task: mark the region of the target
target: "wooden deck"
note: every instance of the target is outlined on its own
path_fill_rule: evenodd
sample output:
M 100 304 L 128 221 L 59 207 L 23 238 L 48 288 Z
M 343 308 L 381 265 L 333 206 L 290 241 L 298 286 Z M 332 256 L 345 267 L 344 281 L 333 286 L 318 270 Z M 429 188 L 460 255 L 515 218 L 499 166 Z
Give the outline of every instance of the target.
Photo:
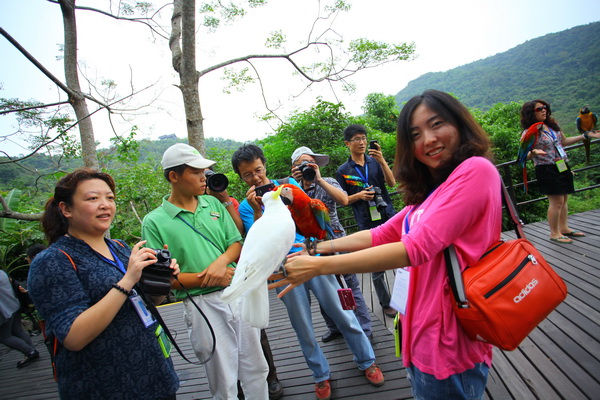
M 547 223 L 538 223 L 526 226 L 524 231 L 567 283 L 569 295 L 564 303 L 535 329 L 516 351 L 510 352 L 496 350 L 485 396 L 490 399 L 600 399 L 600 209 L 570 216 L 571 226 L 589 234 L 569 245 L 556 244 L 547 240 Z M 370 277 L 366 275 L 361 279 L 367 303 L 373 309 L 374 347 L 378 362 L 386 377 L 386 384 L 378 389 L 370 386 L 352 361 L 352 356 L 342 339 L 321 345 L 331 365 L 333 398 L 358 399 L 408 399 L 412 397 L 405 370 L 400 361 L 394 355 L 393 338 L 389 330 L 391 319 L 385 318 L 372 291 Z M 314 399 L 312 380 L 289 322 L 283 303 L 271 295 L 271 324 L 267 331 L 273 351 L 279 379 L 284 387 L 284 399 Z M 49 357 L 39 337 L 35 337 L 41 356 L 39 360 L 20 370 L 14 368 L 23 355 L 4 346 L 0 346 L 0 399 L 54 399 L 58 398 L 49 363 Z M 177 399 L 204 399 L 209 398 L 203 367 L 188 364 L 174 351 L 173 358 L 182 383 Z M 171 330 L 177 332 L 179 344 L 189 356 L 193 357 L 183 324 L 181 305 L 177 303 L 159 308 Z M 315 301 L 313 305 L 314 329 L 318 338 L 324 334 L 326 329 Z M 389 272 L 390 285 L 394 275 Z M 507 239 L 515 234 L 506 233 Z

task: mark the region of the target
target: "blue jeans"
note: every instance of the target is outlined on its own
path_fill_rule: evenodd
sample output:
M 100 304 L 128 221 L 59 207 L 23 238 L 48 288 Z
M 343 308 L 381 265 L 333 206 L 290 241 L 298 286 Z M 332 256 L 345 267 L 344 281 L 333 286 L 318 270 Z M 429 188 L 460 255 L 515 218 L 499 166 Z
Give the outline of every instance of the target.
M 344 274 L 343 277 L 348 288 L 352 289 L 353 296 L 355 300 L 356 306 L 354 313 L 362 329 L 368 338 L 372 333 L 372 328 L 370 315 L 362 292 L 358 278 L 355 274 Z M 332 319 L 327 314 L 321 306 L 321 313 L 330 332 L 339 332 L 339 330 Z
M 293 289 L 282 298 L 287 310 L 292 325 L 298 338 L 300 346 L 306 361 L 313 374 L 314 381 L 319 382 L 330 379 L 330 371 L 328 362 L 317 342 L 313 328 L 312 320 L 310 291 L 312 291 L 319 303 L 333 320 L 340 330 L 354 356 L 354 360 L 360 370 L 365 370 L 375 362 L 375 355 L 372 347 L 352 311 L 342 309 L 337 292 L 338 284 L 334 276 L 330 275 L 316 277 Z M 282 291 L 284 287 L 276 289 L 278 293 Z
M 386 308 L 390 306 L 391 297 L 386 283 L 385 270 L 380 272 L 375 272 L 371 274 L 374 287 L 376 293 L 380 304 L 382 308 Z
M 412 387 L 412 392 L 415 400 L 440 400 L 455 399 L 476 400 L 483 399 L 488 376 L 488 366 L 484 363 L 477 363 L 474 368 L 451 376 L 443 380 L 436 379 L 435 376 L 422 372 L 413 365 L 407 368 L 407 374 Z

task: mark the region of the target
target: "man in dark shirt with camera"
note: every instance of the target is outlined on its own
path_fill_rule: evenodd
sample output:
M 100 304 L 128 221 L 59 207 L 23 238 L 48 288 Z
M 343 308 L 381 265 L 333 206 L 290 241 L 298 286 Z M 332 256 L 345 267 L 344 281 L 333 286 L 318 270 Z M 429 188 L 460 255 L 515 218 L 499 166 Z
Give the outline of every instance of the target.
M 379 144 L 375 141 L 371 144 L 366 155 L 368 141 L 366 129 L 363 125 L 353 124 L 344 129 L 344 141 L 350 152 L 349 160 L 339 167 L 336 173 L 336 178 L 340 185 L 348 194 L 348 202 L 351 206 L 359 229 L 363 230 L 370 229 L 382 224 L 395 214 L 391 199 L 385 186 L 394 187 L 396 183 L 392 172 L 383 156 Z M 393 318 L 397 312 L 390 307 L 390 294 L 385 282 L 385 272 L 372 273 L 375 290 L 386 316 Z

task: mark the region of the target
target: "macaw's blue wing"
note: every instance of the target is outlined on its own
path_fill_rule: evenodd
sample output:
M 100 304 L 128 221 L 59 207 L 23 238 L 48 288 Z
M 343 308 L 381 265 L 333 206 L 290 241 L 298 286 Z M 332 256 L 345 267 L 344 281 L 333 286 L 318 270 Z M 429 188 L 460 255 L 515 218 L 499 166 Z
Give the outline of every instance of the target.
M 312 199 L 310 203 L 312 212 L 321 230 L 325 231 L 325 235 L 327 239 L 333 239 L 333 231 L 330 224 L 330 218 L 328 209 L 325 204 L 321 201 L 317 199 Z

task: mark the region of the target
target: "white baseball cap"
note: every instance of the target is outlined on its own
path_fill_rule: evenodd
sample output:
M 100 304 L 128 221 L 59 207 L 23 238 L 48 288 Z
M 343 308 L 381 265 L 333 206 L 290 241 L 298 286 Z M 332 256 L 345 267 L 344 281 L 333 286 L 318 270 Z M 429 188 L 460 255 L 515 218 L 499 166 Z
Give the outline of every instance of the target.
M 305 146 L 303 146 L 296 149 L 293 153 L 291 159 L 293 164 L 301 155 L 306 154 L 311 156 L 315 159 L 316 163 L 319 167 L 323 167 L 327 165 L 329 161 L 329 156 L 322 154 L 318 154 L 314 153 L 311 149 Z
M 178 143 L 171 146 L 164 152 L 161 163 L 164 170 L 184 164 L 194 168 L 203 169 L 209 168 L 217 162 L 210 160 L 203 157 L 198 150 L 193 147 L 183 143 Z

